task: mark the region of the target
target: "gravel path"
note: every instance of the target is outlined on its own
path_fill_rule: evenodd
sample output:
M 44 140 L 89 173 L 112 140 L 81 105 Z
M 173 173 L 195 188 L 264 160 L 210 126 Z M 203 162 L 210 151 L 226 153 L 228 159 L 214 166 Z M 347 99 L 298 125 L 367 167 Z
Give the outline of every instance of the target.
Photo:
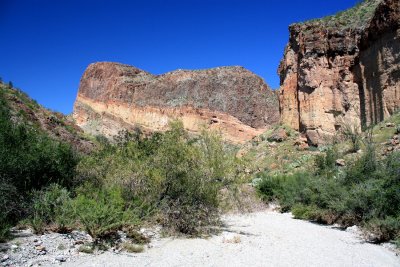
M 354 231 L 343 231 L 326 226 L 317 225 L 309 222 L 293 219 L 290 215 L 264 211 L 245 215 L 231 215 L 224 218 L 228 228 L 221 234 L 208 239 L 176 239 L 164 238 L 151 242 L 152 247 L 141 254 L 131 254 L 106 252 L 100 255 L 88 255 L 63 264 L 61 266 L 231 266 L 346 266 L 400 266 L 400 257 L 386 247 L 363 242 Z

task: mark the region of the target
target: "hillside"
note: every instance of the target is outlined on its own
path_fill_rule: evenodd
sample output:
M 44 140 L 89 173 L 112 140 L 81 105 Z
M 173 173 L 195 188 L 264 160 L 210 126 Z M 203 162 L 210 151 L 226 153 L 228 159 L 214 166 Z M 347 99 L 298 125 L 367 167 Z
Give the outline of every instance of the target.
M 85 153 L 90 152 L 93 147 L 93 144 L 90 140 L 75 123 L 73 119 L 58 112 L 55 112 L 45 108 L 32 99 L 25 93 L 19 89 L 15 88 L 11 88 L 8 84 L 0 83 L 0 88 L 2 95 L 1 97 L 6 101 L 13 121 L 18 124 L 22 124 L 31 128 L 49 135 L 53 139 L 68 143 L 74 147 L 78 151 Z

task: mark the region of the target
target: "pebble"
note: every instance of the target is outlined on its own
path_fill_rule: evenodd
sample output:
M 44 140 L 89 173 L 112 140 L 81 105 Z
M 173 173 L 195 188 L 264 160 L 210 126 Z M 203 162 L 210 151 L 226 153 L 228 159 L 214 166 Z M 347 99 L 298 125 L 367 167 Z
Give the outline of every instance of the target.
M 55 260 L 61 262 L 65 262 L 66 261 L 66 257 L 62 255 L 59 255 L 55 257 Z
M 42 241 L 38 240 L 37 240 L 33 242 L 36 244 L 34 245 L 38 246 L 42 244 Z
M 42 246 L 38 245 L 40 246 L 35 246 L 35 249 L 39 251 L 45 251 L 46 249 L 46 247 Z
M 18 246 L 14 244 L 10 246 L 11 250 L 15 250 L 18 249 Z
M 9 259 L 9 255 L 4 255 L 1 260 L 3 262 L 8 260 Z

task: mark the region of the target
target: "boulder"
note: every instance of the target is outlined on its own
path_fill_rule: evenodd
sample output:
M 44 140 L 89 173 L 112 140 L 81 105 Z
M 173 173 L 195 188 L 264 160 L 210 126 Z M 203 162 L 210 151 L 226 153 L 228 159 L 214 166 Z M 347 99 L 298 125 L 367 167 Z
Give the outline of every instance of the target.
M 268 141 L 273 142 L 281 142 L 285 141 L 288 137 L 286 130 L 282 128 L 276 128 L 268 138 Z
M 346 164 L 345 165 L 345 160 L 343 159 L 337 159 L 336 161 L 336 165 L 339 166 L 345 166 Z

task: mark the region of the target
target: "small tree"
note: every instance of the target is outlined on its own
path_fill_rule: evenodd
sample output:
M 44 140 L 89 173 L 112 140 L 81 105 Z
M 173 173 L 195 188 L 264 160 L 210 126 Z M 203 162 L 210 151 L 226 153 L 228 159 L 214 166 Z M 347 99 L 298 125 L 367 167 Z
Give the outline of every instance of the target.
M 9 80 L 8 86 L 11 90 L 13 87 L 13 83 L 10 81 Z

